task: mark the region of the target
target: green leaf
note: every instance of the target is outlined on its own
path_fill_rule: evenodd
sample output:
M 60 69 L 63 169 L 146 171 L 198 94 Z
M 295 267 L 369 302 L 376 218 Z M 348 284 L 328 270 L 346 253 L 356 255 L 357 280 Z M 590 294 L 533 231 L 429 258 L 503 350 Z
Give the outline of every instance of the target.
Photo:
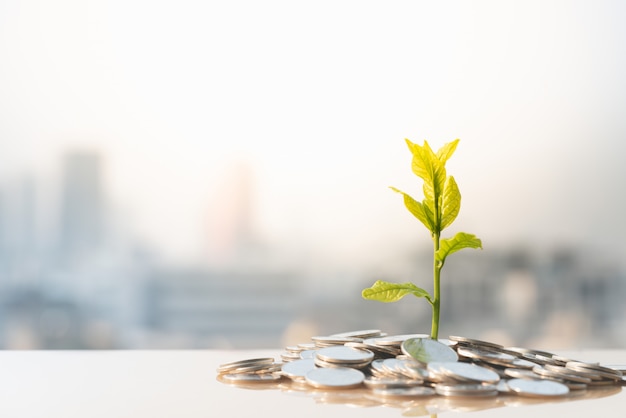
M 454 152 L 459 142 L 459 139 L 455 139 L 455 140 L 449 143 L 444 144 L 437 152 L 437 157 L 440 161 L 444 165 Z
M 405 207 L 419 220 L 429 229 L 432 233 L 434 229 L 434 221 L 431 212 L 426 212 L 424 206 L 409 195 L 405 193 L 394 187 L 389 187 L 394 191 L 403 195 Z
M 417 297 L 425 297 L 431 304 L 432 302 L 429 293 L 425 290 L 420 288 L 409 282 L 405 283 L 393 283 L 377 280 L 372 287 L 364 289 L 362 292 L 362 296 L 364 299 L 373 300 L 384 302 L 394 302 L 400 300 L 405 296 L 411 294 Z
M 459 213 L 461 204 L 461 195 L 453 176 L 449 176 L 445 184 L 443 192 L 442 202 L 441 231 L 453 223 Z
M 436 261 L 444 262 L 447 256 L 464 248 L 478 248 L 482 249 L 482 242 L 475 235 L 462 232 L 458 232 L 453 238 L 441 239 L 439 248 L 435 254 Z
M 412 163 L 412 169 L 415 175 L 423 179 L 427 183 L 433 184 L 435 179 L 436 173 L 438 168 L 441 164 L 439 160 L 425 140 L 423 146 L 412 143 L 410 140 L 406 139 L 407 144 L 413 156 Z

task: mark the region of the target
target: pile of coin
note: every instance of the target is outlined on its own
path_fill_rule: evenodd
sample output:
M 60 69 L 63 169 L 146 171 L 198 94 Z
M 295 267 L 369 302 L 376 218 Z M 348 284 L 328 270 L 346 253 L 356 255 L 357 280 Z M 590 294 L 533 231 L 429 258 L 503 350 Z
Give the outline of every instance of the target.
M 424 334 L 389 335 L 378 330 L 362 330 L 324 336 L 313 336 L 309 342 L 287 347 L 278 363 L 272 358 L 249 359 L 221 365 L 216 371 L 225 382 L 261 382 L 276 381 L 284 378 L 316 388 L 329 389 L 367 388 L 377 396 L 411 398 L 437 395 L 451 397 L 489 397 L 504 393 L 534 397 L 557 397 L 594 386 L 624 384 L 624 365 L 605 366 L 562 357 L 548 352 L 516 347 L 505 347 L 491 342 L 451 335 L 448 339 L 433 340 Z

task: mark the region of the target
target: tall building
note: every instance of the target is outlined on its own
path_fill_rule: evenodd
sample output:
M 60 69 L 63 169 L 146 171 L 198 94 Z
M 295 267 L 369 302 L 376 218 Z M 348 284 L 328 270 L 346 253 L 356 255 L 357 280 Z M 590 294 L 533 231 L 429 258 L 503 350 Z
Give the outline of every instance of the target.
M 102 175 L 102 163 L 101 156 L 94 152 L 71 152 L 65 156 L 63 162 L 60 231 L 60 244 L 62 252 L 67 256 L 75 256 L 99 249 L 103 242 L 104 226 L 104 203 Z

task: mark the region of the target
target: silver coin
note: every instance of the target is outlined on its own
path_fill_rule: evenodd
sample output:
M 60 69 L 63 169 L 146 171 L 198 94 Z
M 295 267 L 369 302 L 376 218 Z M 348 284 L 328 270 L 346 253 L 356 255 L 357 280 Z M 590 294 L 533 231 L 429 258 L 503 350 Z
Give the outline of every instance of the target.
M 387 358 L 389 359 L 384 359 L 382 362 L 382 370 L 387 373 L 391 375 L 401 375 L 402 364 L 401 361 L 396 358 Z
M 365 348 L 373 352 L 376 357 L 386 357 L 395 356 L 401 353 L 400 349 L 393 346 L 379 346 L 366 340 L 362 343 L 363 347 L 354 343 L 346 343 L 345 346 L 350 346 L 354 348 Z
M 501 378 L 505 378 L 504 372 L 504 368 L 508 367 L 507 366 L 497 365 L 492 364 L 476 360 L 478 361 L 472 361 L 471 364 L 474 364 L 478 366 L 482 367 L 495 373 Z
M 542 376 L 549 376 L 556 377 L 563 380 L 587 384 L 591 382 L 591 379 L 585 376 L 580 375 L 574 370 L 566 368 L 566 367 L 550 365 L 545 365 L 542 371 L 537 371 L 533 367 L 533 371 Z M 537 368 L 541 369 L 539 365 Z
M 369 362 L 359 363 L 351 363 L 329 362 L 320 359 L 317 356 L 314 360 L 315 365 L 322 368 L 345 368 L 347 367 L 357 369 L 365 369 L 369 366 Z
M 477 397 L 490 396 L 496 396 L 498 393 L 498 388 L 494 385 L 472 384 L 456 384 L 452 385 L 444 384 L 436 384 L 435 389 L 436 393 L 443 396 Z
M 510 367 L 513 368 L 522 369 L 526 369 L 530 370 L 538 364 L 529 360 L 521 358 L 517 358 L 510 362 Z
M 282 353 L 281 355 L 281 359 L 286 362 L 290 362 L 296 360 L 301 359 L 300 353 L 290 352 L 286 352 L 288 353 Z
M 626 374 L 626 364 L 601 364 L 602 368 L 603 367 L 617 371 L 618 371 L 623 374 L 622 375 Z
M 398 387 L 392 388 L 376 388 L 372 390 L 373 394 L 383 397 L 423 397 L 432 396 L 436 394 L 434 389 L 422 386 L 416 386 L 403 388 Z
M 507 366 L 512 365 L 517 358 L 511 355 L 506 353 L 489 350 L 484 348 L 468 347 L 458 347 L 457 352 L 459 356 L 472 359 L 477 359 L 488 363 Z
M 317 350 L 304 350 L 299 353 L 300 360 L 301 359 L 312 359 L 315 357 L 316 351 Z
M 352 342 L 363 342 L 363 339 L 360 338 L 346 337 L 322 336 L 315 336 L 311 338 L 317 347 L 343 346 L 345 343 Z
M 363 382 L 367 388 L 404 388 L 418 386 L 424 382 L 421 380 L 417 380 L 402 378 L 384 377 L 380 378 L 374 377 L 366 377 Z
M 317 348 L 315 344 L 313 343 L 301 343 L 297 344 L 297 347 L 303 350 L 314 350 Z
M 430 337 L 426 334 L 403 334 L 399 335 L 393 335 L 384 337 L 372 338 L 367 339 L 363 342 L 373 344 L 379 346 L 395 346 L 400 347 L 402 343 L 406 340 L 414 338 L 426 338 Z
M 276 371 L 282 367 L 282 363 L 273 363 L 271 364 L 263 364 L 247 366 L 241 367 L 234 369 L 229 370 L 228 373 L 233 374 L 245 374 L 266 373 Z
M 566 363 L 566 367 L 576 370 L 590 371 L 599 375 L 606 378 L 616 380 L 621 380 L 622 372 L 617 370 L 601 366 L 598 364 L 587 363 L 574 361 Z
M 283 375 L 292 379 L 302 379 L 307 375 L 305 374 L 316 367 L 315 363 L 313 359 L 302 359 L 300 360 L 296 360 L 282 365 L 281 371 Z
M 511 391 L 507 383 L 507 380 L 505 379 L 501 379 L 496 386 L 499 393 L 507 393 Z
M 371 362 L 370 365 L 371 370 L 376 371 L 383 373 L 385 373 L 385 369 L 383 366 L 384 360 L 386 359 L 376 359 Z
M 399 359 L 398 368 L 399 371 L 402 375 L 411 379 L 418 379 L 422 380 L 428 377 L 429 374 L 427 369 L 422 365 L 411 358 L 412 359 Z
M 540 354 L 536 354 L 535 356 L 535 360 L 539 361 L 544 365 L 548 365 L 546 364 L 557 366 L 565 366 L 566 363 L 558 359 L 553 356 L 545 356 Z
M 570 390 L 571 391 L 583 390 L 587 389 L 588 385 L 584 383 L 580 383 L 568 381 L 561 382 L 566 385 Z
M 309 371 L 305 376 L 307 383 L 316 388 L 346 388 L 355 387 L 361 385 L 365 378 L 365 376 L 361 371 L 351 368 L 318 368 Z
M 507 382 L 507 384 L 512 391 L 520 395 L 536 397 L 546 397 L 563 396 L 569 394 L 569 388 L 564 384 L 550 380 L 540 380 L 518 379 L 512 379 Z
M 435 361 L 444 362 L 449 361 L 453 362 L 458 360 L 458 355 L 453 349 L 446 345 L 430 338 L 409 338 L 402 343 L 401 348 L 403 353 L 410 356 L 418 362 L 426 364 Z
M 368 363 L 373 360 L 374 355 L 371 351 L 364 349 L 360 349 L 344 346 L 335 346 L 329 347 L 318 349 L 314 357 L 326 362 L 349 364 L 357 364 Z
M 617 385 L 621 385 L 622 381 L 621 380 L 603 379 L 601 380 L 593 380 L 589 383 L 586 385 L 591 386 L 602 386 Z
M 236 361 L 228 363 L 221 364 L 217 369 L 218 373 L 224 373 L 228 371 L 243 367 L 251 366 L 264 365 L 269 365 L 273 363 L 275 358 L 267 357 L 265 358 L 255 358 Z
M 383 334 L 381 330 L 372 329 L 370 330 L 363 330 L 344 332 L 330 335 L 333 337 L 350 337 L 363 339 L 370 338 L 378 337 Z
M 231 383 L 244 382 L 273 382 L 281 379 L 281 375 L 276 373 L 254 374 L 235 374 L 228 373 L 220 376 L 223 380 Z
M 555 354 L 545 351 L 539 350 L 520 347 L 506 347 L 506 350 L 509 351 L 517 352 L 524 355 L 529 354 L 533 356 L 539 355 L 545 357 L 553 357 L 554 355 Z
M 568 362 L 573 361 L 577 361 L 577 360 L 569 358 L 568 358 L 554 354 L 552 356 L 553 359 L 558 361 L 562 363 L 562 365 L 564 365 Z
M 524 379 L 531 379 L 535 380 L 539 378 L 539 375 L 538 375 L 531 370 L 525 369 L 506 368 L 504 371 L 504 374 L 509 377 L 513 378 Z
M 480 383 L 487 383 L 492 384 L 496 383 L 500 380 L 500 376 L 496 373 L 488 369 L 471 363 L 451 362 L 430 362 L 428 365 L 428 371 L 432 370 L 439 374 L 461 381 Z
M 449 336 L 449 339 L 456 342 L 460 344 L 472 346 L 492 347 L 493 348 L 502 349 L 503 347 L 502 345 L 494 343 L 476 339 L 469 338 L 458 336 Z
M 458 344 L 457 341 L 453 341 L 449 339 L 445 339 L 440 338 L 440 339 L 436 340 L 442 343 L 451 347 L 453 347 L 457 345 Z
M 578 375 L 587 377 L 594 381 L 610 380 L 614 381 L 619 380 L 619 377 L 609 373 L 605 373 L 598 370 L 594 370 L 575 364 L 575 362 L 567 363 L 565 367 Z

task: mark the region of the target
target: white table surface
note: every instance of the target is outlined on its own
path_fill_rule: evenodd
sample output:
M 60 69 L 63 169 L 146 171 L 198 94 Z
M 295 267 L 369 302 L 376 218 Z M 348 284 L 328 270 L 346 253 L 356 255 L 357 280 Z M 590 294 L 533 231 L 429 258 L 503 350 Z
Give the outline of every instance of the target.
M 216 370 L 220 364 L 254 357 L 280 357 L 281 350 L 250 350 L 242 351 L 194 350 L 184 351 L 133 350 L 129 351 L 0 351 L 0 417 L 43 417 L 107 417 L 144 417 L 148 418 L 171 417 L 195 418 L 260 416 L 297 418 L 314 417 L 401 417 L 405 416 L 490 417 L 626 417 L 626 392 L 619 386 L 606 387 L 563 399 L 540 400 L 509 395 L 479 401 L 438 396 L 410 401 L 387 404 L 369 399 L 366 388 L 340 391 L 319 391 L 294 388 L 288 379 L 281 383 L 239 386 L 224 384 L 218 380 Z M 580 360 L 622 364 L 626 363 L 626 350 L 595 350 L 557 353 Z

